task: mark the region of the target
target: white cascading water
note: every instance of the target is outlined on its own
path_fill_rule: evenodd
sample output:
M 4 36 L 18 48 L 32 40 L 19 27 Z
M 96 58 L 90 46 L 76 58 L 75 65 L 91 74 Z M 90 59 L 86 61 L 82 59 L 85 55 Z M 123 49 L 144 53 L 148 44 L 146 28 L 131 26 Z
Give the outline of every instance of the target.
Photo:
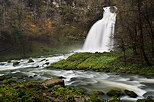
M 114 12 L 118 9 L 114 6 L 112 7 L 107 7 L 103 8 L 104 10 L 103 18 L 95 23 L 90 30 L 83 46 L 83 51 L 86 52 L 108 52 L 112 50 L 113 46 L 113 41 L 114 31 L 116 19 L 116 12 Z

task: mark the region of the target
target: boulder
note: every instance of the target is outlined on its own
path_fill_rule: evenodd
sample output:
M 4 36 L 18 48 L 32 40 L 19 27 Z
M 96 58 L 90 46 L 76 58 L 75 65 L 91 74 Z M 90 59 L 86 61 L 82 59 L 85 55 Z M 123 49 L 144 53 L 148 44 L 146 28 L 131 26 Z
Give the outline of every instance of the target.
M 136 98 L 138 96 L 135 92 L 127 90 L 124 90 L 125 94 L 133 98 Z
M 33 59 L 29 59 L 28 62 L 29 63 L 31 63 L 35 61 Z
M 104 95 L 104 92 L 100 91 L 92 91 L 92 94 L 97 95 Z
M 9 63 L 11 63 L 11 60 L 6 61 Z
M 19 65 L 20 62 L 13 62 L 13 66 L 15 66 Z
M 124 93 L 120 90 L 116 90 L 112 89 L 106 93 L 108 94 L 106 95 L 113 97 L 114 96 L 119 97 L 124 95 Z
M 42 84 L 45 86 L 49 88 L 50 88 L 56 85 L 59 85 L 63 87 L 65 86 L 64 81 L 64 80 L 58 78 L 54 78 L 52 79 L 47 80 Z

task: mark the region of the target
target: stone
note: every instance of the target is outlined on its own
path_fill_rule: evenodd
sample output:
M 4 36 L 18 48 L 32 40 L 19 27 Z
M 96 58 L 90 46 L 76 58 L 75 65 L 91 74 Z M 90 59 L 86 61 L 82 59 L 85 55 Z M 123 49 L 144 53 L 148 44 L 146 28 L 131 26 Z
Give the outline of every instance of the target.
M 9 63 L 11 63 L 11 60 L 6 61 Z
M 116 90 L 112 89 L 106 93 L 108 94 L 106 95 L 113 97 L 114 96 L 119 97 L 124 95 L 124 93 L 120 90 Z
M 29 63 L 31 63 L 35 61 L 33 59 L 29 59 L 28 62 Z
M 44 64 L 48 65 L 51 63 L 47 62 Z
M 65 86 L 64 81 L 64 80 L 57 78 L 51 78 L 53 79 L 46 80 L 43 84 L 43 85 L 48 87 L 49 88 L 50 88 L 56 85 L 61 85 L 63 88 Z
M 100 91 L 92 91 L 92 94 L 97 95 L 104 95 L 104 92 Z
M 138 96 L 135 92 L 127 90 L 124 90 L 125 94 L 133 98 L 136 98 Z
M 13 66 L 15 66 L 19 65 L 20 62 L 13 62 Z

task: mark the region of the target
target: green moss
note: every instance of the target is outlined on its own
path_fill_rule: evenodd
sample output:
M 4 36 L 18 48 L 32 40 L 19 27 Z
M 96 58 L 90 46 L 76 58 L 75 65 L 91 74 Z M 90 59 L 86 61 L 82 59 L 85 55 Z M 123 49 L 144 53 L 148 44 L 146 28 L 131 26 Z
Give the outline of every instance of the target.
M 114 89 L 110 90 L 108 93 L 107 91 L 107 95 L 113 97 L 113 96 L 118 97 L 122 96 L 123 95 L 124 95 L 122 91 L 118 90 L 112 90 Z
M 92 91 L 92 94 L 97 95 L 104 95 L 104 92 L 100 91 Z
M 5 83 L 9 84 L 17 82 L 16 79 L 11 78 L 9 79 L 4 80 Z
M 50 88 L 45 87 L 42 83 L 43 82 L 30 82 L 24 81 L 22 82 L 16 82 L 8 84 L 3 85 L 1 86 L 0 84 L 0 102 L 59 102 L 59 100 L 63 100 L 65 102 L 74 102 L 76 100 L 82 100 L 86 101 L 90 99 L 91 99 L 87 94 L 86 96 L 83 90 L 76 89 L 72 87 L 68 86 L 63 87 L 61 86 L 54 86 Z
M 124 90 L 124 91 L 126 94 L 127 95 L 133 98 L 136 98 L 138 96 L 135 92 L 127 90 Z
M 154 76 L 154 66 L 149 67 L 140 65 L 141 64 L 137 64 L 138 62 L 138 58 L 134 59 L 136 58 L 130 59 L 131 58 L 127 57 L 127 62 L 125 65 L 124 59 L 121 55 L 121 53 L 119 52 L 107 52 L 103 53 L 76 53 L 69 57 L 65 60 L 62 60 L 47 67 L 49 69 L 66 69 L 83 70 L 89 70 L 103 72 L 115 72 L 119 73 L 136 74 L 150 76 Z

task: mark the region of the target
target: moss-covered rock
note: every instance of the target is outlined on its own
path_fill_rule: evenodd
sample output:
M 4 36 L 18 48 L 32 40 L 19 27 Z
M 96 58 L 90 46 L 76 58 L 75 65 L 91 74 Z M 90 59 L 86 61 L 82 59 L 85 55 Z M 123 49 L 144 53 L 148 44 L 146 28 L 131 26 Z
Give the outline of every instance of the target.
M 13 66 L 16 66 L 20 64 L 20 62 L 16 61 L 18 62 L 13 62 Z
M 91 93 L 94 95 L 105 95 L 105 93 L 101 91 L 92 91 Z
M 122 102 L 119 98 L 115 97 L 111 97 L 113 98 L 109 98 L 108 101 L 109 102 Z
M 123 96 L 125 94 L 120 90 L 116 90 L 112 89 L 106 93 L 108 94 L 106 95 L 113 97 L 113 96 L 118 97 Z
M 85 95 L 84 91 L 77 89 L 74 88 L 69 86 L 62 87 L 61 84 L 59 83 L 60 85 L 53 85 L 53 86 L 49 88 L 50 87 L 43 87 L 45 86 L 41 83 L 43 82 L 30 82 L 24 81 L 22 82 L 16 82 L 8 84 L 2 85 L 0 85 L 0 102 L 61 102 L 61 99 L 64 102 L 88 102 L 86 101 L 92 102 L 88 100 L 94 100 L 95 97 L 90 97 L 87 95 Z M 48 81 L 46 81 L 42 83 L 46 83 Z M 95 101 L 91 101 L 93 102 Z
M 6 61 L 9 63 L 11 63 L 11 60 Z
M 29 59 L 28 62 L 29 63 L 31 63 L 35 61 L 33 59 Z
M 124 90 L 125 94 L 133 98 L 136 98 L 138 96 L 135 92 L 127 90 Z
M 42 85 L 49 87 L 48 88 L 52 87 L 56 85 L 59 85 L 63 87 L 64 85 L 65 87 L 64 80 L 57 78 L 52 78 L 54 79 L 46 80 Z

